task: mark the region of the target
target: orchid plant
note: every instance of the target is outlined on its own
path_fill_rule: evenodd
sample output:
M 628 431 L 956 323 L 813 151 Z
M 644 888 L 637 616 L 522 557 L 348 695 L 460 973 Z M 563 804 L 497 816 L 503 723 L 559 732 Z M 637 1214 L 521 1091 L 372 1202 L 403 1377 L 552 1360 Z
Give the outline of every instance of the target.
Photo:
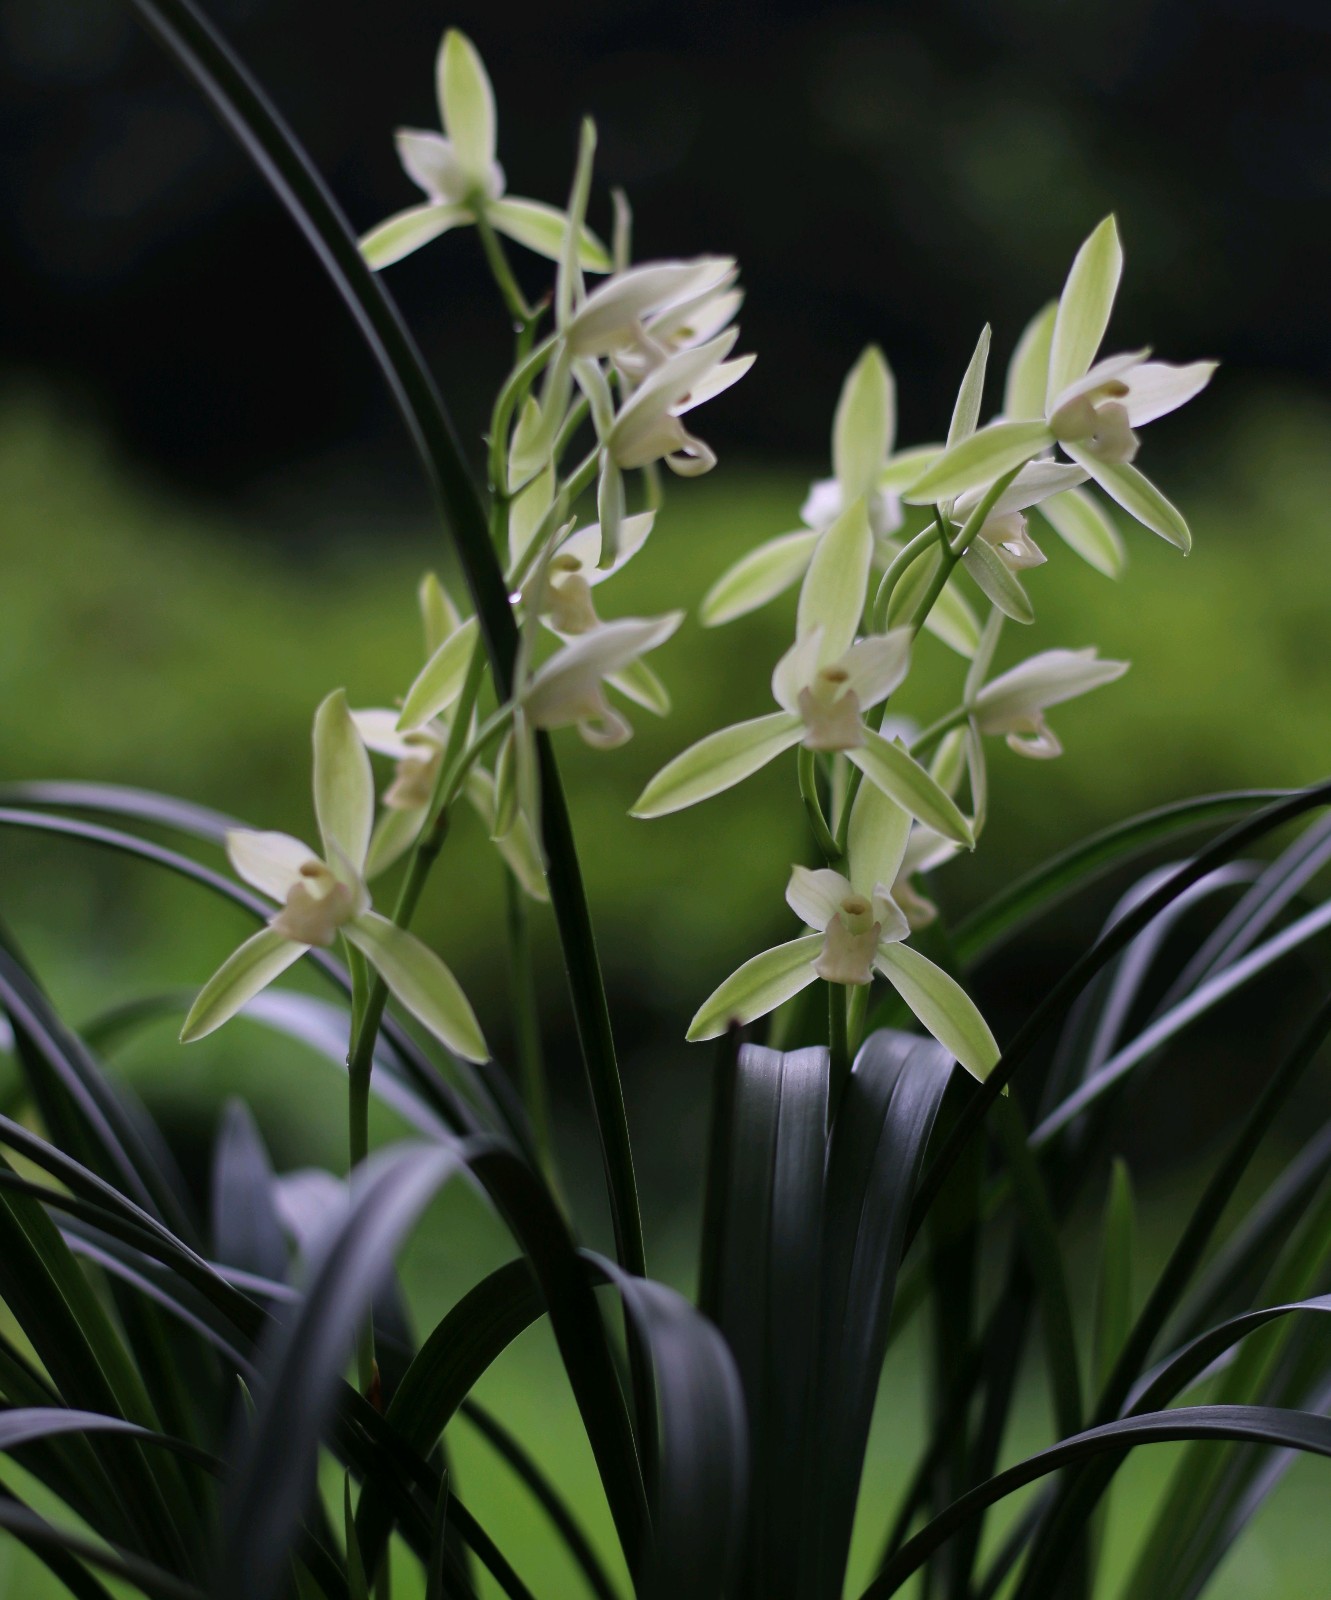
M 314 711 L 312 784 L 319 848 L 162 797 L 87 784 L 10 786 L 0 825 L 84 839 L 178 872 L 262 923 L 189 1001 L 180 1038 L 190 1043 L 239 1018 L 298 1040 L 346 1072 L 348 1172 L 276 1174 L 253 1118 L 233 1105 L 218 1139 L 207 1220 L 160 1131 L 98 1055 L 179 999 L 136 1000 L 78 1034 L 62 1022 L 7 930 L 0 925 L 0 1009 L 20 1085 L 0 1125 L 0 1386 L 0 1454 L 15 1453 L 26 1475 L 0 1492 L 0 1524 L 80 1597 L 132 1592 L 178 1600 L 388 1600 L 396 1589 L 438 1600 L 573 1592 L 698 1600 L 883 1600 L 916 1582 L 952 1600 L 1091 1600 L 1106 1573 L 1103 1499 L 1127 1450 L 1157 1440 L 1194 1441 L 1134 1557 L 1133 1593 L 1193 1600 L 1297 1449 L 1331 1456 L 1331 1369 L 1312 1334 L 1328 1308 L 1329 1130 L 1320 1131 L 1198 1270 L 1263 1135 L 1331 1029 L 1325 1003 L 1266 1082 L 1143 1305 L 1133 1295 L 1133 1192 L 1121 1163 L 1110 1176 L 1092 1326 L 1074 1312 L 1063 1252 L 1097 1175 L 1117 1098 L 1201 1014 L 1331 924 L 1304 893 L 1331 852 L 1331 828 L 1314 824 L 1270 865 L 1239 858 L 1258 839 L 1331 800 L 1331 788 L 1208 797 L 1133 819 L 1042 868 L 954 930 L 932 900 L 934 878 L 981 847 L 993 804 L 986 741 L 1043 761 L 1063 753 L 1046 715 L 1127 671 L 1089 645 L 1041 649 L 998 667 L 1005 628 L 1028 626 L 1066 551 L 1112 579 L 1126 570 L 1121 515 L 1186 552 L 1186 520 L 1136 464 L 1139 430 L 1199 395 L 1215 367 L 1101 353 L 1124 263 L 1113 216 L 1092 229 L 1061 288 L 1015 342 L 999 401 L 988 391 L 992 330 L 982 329 L 942 436 L 902 445 L 893 370 L 873 344 L 851 366 L 831 420 L 831 475 L 813 482 L 793 528 L 751 549 L 700 597 L 700 625 L 727 625 L 799 588 L 764 703 L 668 760 L 631 808 L 649 827 L 784 761 L 809 836 L 803 859 L 770 862 L 773 911 L 790 910 L 790 938 L 751 954 L 700 1003 L 688 1030 L 715 1082 L 694 1298 L 651 1279 L 610 1012 L 552 736 L 569 729 L 611 761 L 639 711 L 668 718 L 672 693 L 647 658 L 688 623 L 680 611 L 625 616 L 615 580 L 655 537 L 664 468 L 690 479 L 718 465 L 694 415 L 741 382 L 739 267 L 729 254 L 635 262 L 628 200 L 616 193 L 608 247 L 590 229 L 596 138 L 584 124 L 564 205 L 511 196 L 497 159 L 495 94 L 476 48 L 450 29 L 434 66 L 442 131 L 400 130 L 401 166 L 427 198 L 354 238 L 290 134 L 189 0 L 135 3 L 223 115 L 321 253 L 398 395 L 451 531 L 469 600 L 461 607 L 433 572 L 419 584 L 422 664 L 394 704 L 360 708 L 338 687 Z M 378 274 L 417 249 L 455 250 L 473 229 L 514 332 L 513 360 L 491 410 L 482 493 Z M 511 1082 L 446 960 L 410 930 L 462 804 L 476 812 L 504 867 L 517 1071 Z M 1121 899 L 1100 937 L 1001 1045 L 977 1001 L 974 974 L 996 947 L 1098 872 L 1222 819 L 1234 825 L 1193 858 L 1149 872 Z M 556 1171 L 529 931 L 548 910 L 559 938 L 603 1163 L 614 1254 L 587 1249 Z M 539 1319 L 548 1321 L 603 1491 L 609 1523 L 591 1536 L 554 1472 L 473 1391 L 510 1342 Z M 432 1196 L 456 1175 L 486 1198 L 518 1247 L 416 1340 L 392 1263 Z M 927 1423 L 918 1464 L 871 1563 L 851 1553 L 875 1408 L 896 1421 L 899 1395 L 881 1381 L 898 1331 L 926 1306 Z M 450 1457 L 457 1424 L 473 1427 L 544 1514 L 568 1565 L 555 1579 L 476 1518 Z M 1034 1328 L 1041 1330 L 1054 1436 L 1036 1455 L 1010 1460 L 1004 1441 Z M 1172 973 L 1180 915 L 1238 890 L 1235 904 Z M 155 823 L 224 850 L 238 884 L 132 828 Z M 302 958 L 340 990 L 337 1005 L 273 985 Z M 415 1139 L 371 1150 L 371 1096 L 411 1124 Z M 992 1540 L 980 1538 L 988 1509 L 1037 1481 L 1046 1485 Z M 545 293 L 529 299 L 509 245 L 554 265 Z M 950 709 L 924 726 L 911 714 L 920 680 Z M 1033 1049 L 1057 1025 L 1048 1063 Z

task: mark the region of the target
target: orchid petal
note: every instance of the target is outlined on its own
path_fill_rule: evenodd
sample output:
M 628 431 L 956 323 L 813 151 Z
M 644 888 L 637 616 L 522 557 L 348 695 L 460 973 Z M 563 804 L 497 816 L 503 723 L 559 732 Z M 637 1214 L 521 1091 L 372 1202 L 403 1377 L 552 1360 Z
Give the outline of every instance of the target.
M 997 1043 L 974 1002 L 949 975 L 907 944 L 882 944 L 875 963 L 924 1026 L 971 1075 L 982 1081 L 1001 1058 Z
M 892 884 L 900 871 L 912 828 L 910 813 L 873 783 L 861 783 L 853 803 L 847 834 L 847 851 L 850 881 L 856 892 L 868 896 L 881 884 Z
M 1051 300 L 1027 325 L 1016 344 L 1007 372 L 1003 411 L 1007 419 L 1016 420 L 1038 418 L 1044 416 L 1048 385 L 1049 356 L 1058 303 Z
M 196 998 L 185 1020 L 180 1037 L 182 1043 L 193 1042 L 214 1031 L 239 1011 L 247 1001 L 273 981 L 305 952 L 308 947 L 286 939 L 270 928 L 264 928 L 242 944 L 206 983 Z
M 359 241 L 360 252 L 371 269 L 377 271 L 392 265 L 450 229 L 474 220 L 472 214 L 466 207 L 451 204 L 431 203 L 407 209 L 393 215 L 365 234 Z
M 244 881 L 276 902 L 284 901 L 291 888 L 300 880 L 303 866 L 319 860 L 315 852 L 298 839 L 280 832 L 237 829 L 228 831 L 226 838 L 227 854 L 233 868 Z
M 398 732 L 398 713 L 385 707 L 351 712 L 352 718 L 362 743 L 373 752 L 399 761 L 422 755 L 421 742 L 414 741 Z
M 647 785 L 632 808 L 633 816 L 648 818 L 666 815 L 692 805 L 734 786 L 801 741 L 803 725 L 797 714 L 779 712 L 724 728 L 702 739 L 667 764 Z
M 410 178 L 435 202 L 462 204 L 467 200 L 468 182 L 452 142 L 436 132 L 402 127 L 395 133 L 395 142 L 400 162 Z
M 327 862 L 335 873 L 343 863 L 358 875 L 364 866 L 373 824 L 375 799 L 373 777 L 368 755 L 348 707 L 344 691 L 338 689 L 326 697 L 315 714 L 313 736 L 313 782 L 315 810 Z
M 969 848 L 974 844 L 969 825 L 953 800 L 934 781 L 920 764 L 912 758 L 900 742 L 892 742 L 873 730 L 865 728 L 863 745 L 846 751 L 847 758 L 888 796 L 920 821 Z
M 793 868 L 786 892 L 787 903 L 806 925 L 820 932 L 825 931 L 829 922 L 840 912 L 842 902 L 855 894 L 850 881 L 839 873 L 827 868 L 812 870 L 798 865 Z
M 962 556 L 962 560 L 967 572 L 990 601 L 1005 615 L 1023 624 L 1034 622 L 1034 610 L 1024 588 L 996 550 L 984 538 L 976 537 Z
M 991 326 L 985 324 L 960 386 L 948 432 L 947 445 L 949 449 L 975 433 L 979 422 L 988 357 L 992 335 Z
M 898 687 L 909 671 L 913 633 L 910 628 L 902 627 L 881 635 L 873 635 L 857 641 L 840 659 L 839 665 L 846 674 L 846 688 L 855 694 L 862 710 L 878 704 Z
M 486 203 L 486 216 L 498 231 L 541 256 L 558 261 L 561 257 L 568 228 L 566 213 L 554 207 L 526 198 L 505 197 Z M 609 273 L 612 266 L 609 251 L 585 224 L 578 232 L 578 260 L 581 267 L 590 272 Z
M 1191 549 L 1191 534 L 1181 513 L 1141 472 L 1127 462 L 1107 463 L 1074 445 L 1065 445 L 1066 452 L 1084 468 L 1103 490 L 1137 521 L 1186 553 Z
M 1129 392 L 1124 401 L 1130 426 L 1137 428 L 1177 409 L 1192 399 L 1206 387 L 1218 365 L 1215 361 L 1199 361 L 1184 366 L 1161 362 L 1144 362 L 1133 369 L 1127 380 Z
M 769 540 L 744 556 L 715 582 L 704 597 L 699 614 L 703 626 L 712 627 L 734 620 L 760 607 L 787 590 L 806 572 L 819 536 L 817 531 L 800 530 Z
M 895 388 L 892 373 L 879 347 L 868 346 L 848 375 L 841 390 L 834 419 L 832 450 L 835 477 L 841 491 L 843 506 L 870 493 L 885 456 L 889 453 L 895 430 Z
M 687 1038 L 693 1042 L 716 1037 L 733 1025 L 742 1025 L 768 1013 L 817 979 L 813 964 L 823 944 L 822 934 L 812 934 L 763 952 L 747 961 L 704 1002 L 689 1026 Z
M 815 549 L 800 593 L 797 615 L 797 635 L 806 636 L 816 628 L 823 629 L 819 666 L 838 659 L 845 653 L 859 629 L 864 608 L 873 554 L 873 542 L 864 501 L 857 500 L 823 533 Z
M 737 267 L 732 257 L 701 257 L 693 260 L 646 263 L 616 273 L 591 292 L 563 329 L 569 351 L 576 356 L 606 356 L 631 337 L 642 318 L 654 311 L 664 310 L 703 291 L 720 288 L 732 281 Z
M 1101 343 L 1110 318 L 1122 270 L 1122 252 L 1114 216 L 1107 216 L 1084 242 L 1076 255 L 1060 299 L 1052 335 L 1046 400 L 1051 411 L 1055 397 L 1087 372 Z
M 1032 459 L 1054 443 L 1053 435 L 1043 420 L 992 423 L 944 452 L 902 496 L 908 503 L 927 504 L 955 498 L 969 489 L 988 484 Z
M 531 899 L 544 902 L 549 898 L 540 852 L 527 816 L 520 809 L 508 828 L 500 835 L 497 829 L 496 781 L 489 773 L 475 766 L 467 777 L 465 792 L 517 882 Z
M 366 956 L 398 1002 L 454 1053 L 474 1063 L 489 1060 L 489 1052 L 470 1003 L 448 967 L 416 937 L 375 912 L 366 912 L 345 927 L 345 937 Z
M 398 722 L 399 732 L 410 732 L 423 726 L 453 704 L 461 693 L 475 646 L 477 631 L 476 619 L 472 617 L 463 622 L 439 647 L 426 663 L 408 691 Z
M 1094 568 L 1110 578 L 1119 579 L 1125 566 L 1126 552 L 1121 535 L 1093 497 L 1078 488 L 1073 488 L 1040 503 L 1039 512 L 1073 551 Z
M 469 39 L 457 29 L 449 29 L 444 36 L 436 63 L 437 96 L 443 127 L 453 144 L 460 164 L 473 186 L 483 186 L 495 159 L 496 121 L 493 91 L 481 58 Z
M 656 673 L 642 659 L 637 659 L 615 672 L 607 675 L 606 681 L 633 703 L 662 718 L 669 714 L 672 702 L 669 691 Z
M 365 866 L 366 879 L 374 879 L 394 864 L 414 843 L 428 814 L 428 806 L 411 809 L 386 808 L 382 810 L 372 835 Z

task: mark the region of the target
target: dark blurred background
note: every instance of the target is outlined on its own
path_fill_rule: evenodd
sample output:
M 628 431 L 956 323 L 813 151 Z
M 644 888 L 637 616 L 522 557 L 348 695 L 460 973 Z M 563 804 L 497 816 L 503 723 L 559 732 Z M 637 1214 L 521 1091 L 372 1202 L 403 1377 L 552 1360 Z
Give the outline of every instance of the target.
M 714 424 L 721 444 L 771 456 L 820 456 L 835 386 L 869 331 L 884 342 L 904 383 L 907 426 L 935 426 L 984 316 L 1010 339 L 1039 298 L 1056 293 L 1073 247 L 1106 209 L 1119 211 L 1131 261 L 1116 328 L 1121 345 L 1155 339 L 1165 355 L 1215 354 L 1227 362 L 1231 395 L 1241 374 L 1276 372 L 1323 385 L 1331 363 L 1331 228 L 1331 11 L 1316 0 L 1119 0 L 1111 7 L 1027 0 L 865 5 L 587 0 L 565 5 L 319 5 L 310 0 L 218 0 L 210 9 L 289 118 L 360 228 L 411 200 L 388 135 L 395 124 L 435 125 L 430 58 L 445 20 L 473 34 L 499 87 L 501 154 L 513 192 L 558 200 L 565 192 L 579 114 L 590 111 L 600 125 L 600 178 L 626 187 L 637 208 L 639 256 L 725 249 L 740 257 L 749 287 L 745 335 L 763 359 L 744 396 Z M 3 12 L 3 360 L 83 394 L 127 451 L 189 492 L 228 497 L 300 462 L 378 453 L 378 492 L 414 493 L 394 422 L 355 337 L 303 245 L 194 93 L 117 0 L 7 0 Z M 423 252 L 391 276 L 470 433 L 502 350 L 479 254 L 462 244 Z

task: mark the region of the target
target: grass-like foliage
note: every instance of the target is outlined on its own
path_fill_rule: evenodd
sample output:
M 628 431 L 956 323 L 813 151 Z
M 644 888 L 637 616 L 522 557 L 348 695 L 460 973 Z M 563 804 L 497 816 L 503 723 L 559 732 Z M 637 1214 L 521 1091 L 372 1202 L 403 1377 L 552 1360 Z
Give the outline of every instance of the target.
M 430 577 L 420 589 L 427 659 L 398 709 L 353 712 L 337 690 L 314 716 L 316 848 L 159 795 L 94 784 L 12 784 L 0 794 L 0 826 L 115 852 L 249 913 L 257 929 L 198 994 L 136 995 L 77 1033 L 56 1012 L 22 947 L 0 926 L 0 1000 L 20 1086 L 0 1116 L 0 1450 L 9 1458 L 0 1521 L 74 1595 L 326 1600 L 554 1595 L 474 1513 L 450 1470 L 447 1429 L 466 1417 L 562 1542 L 580 1594 L 702 1600 L 827 1600 L 845 1590 L 856 1517 L 881 1530 L 868 1596 L 1083 1597 L 1102 1592 L 1106 1492 L 1131 1449 L 1192 1440 L 1140 1543 L 1132 1592 L 1168 1600 L 1199 1595 L 1297 1451 L 1331 1455 L 1331 1365 L 1324 1353 L 1331 1134 L 1318 1128 L 1240 1217 L 1227 1208 L 1331 1026 L 1331 1001 L 1303 1020 L 1287 1053 L 1261 1062 L 1250 1103 L 1143 1301 L 1133 1293 L 1134 1201 L 1126 1168 L 1108 1163 L 1116 1113 L 1174 1039 L 1331 924 L 1310 888 L 1331 855 L 1330 788 L 1212 795 L 1130 819 L 1056 858 L 947 931 L 923 892 L 928 875 L 977 846 L 990 805 L 984 738 L 1041 758 L 1061 751 L 1044 712 L 1123 671 L 1091 650 L 1049 650 L 995 676 L 999 629 L 1034 614 L 1019 572 L 1042 562 L 1028 510 L 1090 565 L 1117 576 L 1122 539 L 1098 492 L 1154 534 L 1187 549 L 1184 518 L 1134 465 L 1138 428 L 1195 396 L 1212 369 L 1098 355 L 1122 267 L 1116 225 L 1102 222 L 1012 356 L 1000 419 L 981 427 L 990 334 L 981 335 L 944 443 L 898 451 L 891 370 L 872 348 L 849 375 L 833 427 L 833 477 L 813 488 L 799 528 L 751 551 L 702 601 L 704 622 L 724 624 L 800 584 L 796 639 L 772 675 L 776 709 L 712 733 L 659 772 L 634 808 L 646 818 L 694 805 L 789 754 L 818 866 L 796 865 L 786 894 L 805 931 L 747 962 L 702 1004 L 691 1028 L 714 1072 L 696 1303 L 649 1276 L 614 1036 L 550 730 L 613 747 L 631 730 L 607 692 L 662 715 L 670 697 L 641 657 L 677 627 L 679 616 L 600 619 L 598 590 L 650 535 L 662 461 L 686 478 L 716 463 L 681 419 L 745 375 L 730 328 L 740 300 L 727 259 L 634 265 L 623 199 L 608 249 L 585 226 L 595 137 L 586 129 L 566 210 L 510 196 L 495 155 L 495 100 L 472 45 L 449 33 L 437 65 L 444 133 L 401 132 L 403 165 L 427 197 L 357 241 L 297 143 L 190 0 L 134 0 L 139 12 L 244 146 L 337 285 L 400 405 L 467 583 L 470 616 Z M 349 1173 L 278 1176 L 253 1116 L 234 1101 L 215 1140 L 207 1215 L 163 1133 L 106 1062 L 126 1038 L 165 1015 L 199 1038 L 247 1008 L 246 1050 L 285 1035 L 346 1071 Z M 513 369 L 495 403 L 484 494 L 473 480 L 429 373 L 376 273 L 406 253 L 462 227 L 475 228 L 518 336 Z M 505 859 L 520 1060 L 497 1065 L 461 985 L 409 926 L 460 802 L 477 809 Z M 613 1226 L 613 1258 L 584 1246 L 555 1173 L 529 964 L 528 908 L 546 899 L 561 943 Z M 515 1339 L 540 1322 L 553 1336 L 623 1557 L 609 1567 L 580 1507 L 475 1389 Z M 396 1278 L 398 1254 L 439 1191 L 461 1181 L 483 1197 L 512 1238 L 512 1254 L 417 1336 Z M 1000 1048 L 967 987 L 996 955 L 1112 870 L 1135 885 Z M 913 1416 L 922 1397 L 881 1392 L 894 1338 L 927 1319 L 927 1425 L 915 1477 L 893 1506 L 865 1470 L 872 1418 Z M 925 627 L 968 663 L 959 705 L 923 731 L 899 720 L 900 695 Z M 1052 1436 L 1024 1459 L 1010 1444 L 1019 1379 L 1033 1352 L 1049 1394 Z M 1074 1306 L 1066 1242 L 1088 1209 L 1104 1212 L 1093 1316 Z M 549 302 L 528 304 L 503 240 L 559 263 Z M 410 1141 L 370 1149 L 372 1096 L 415 1130 Z M 301 957 L 329 982 L 322 999 L 268 986 Z M 397 878 L 391 916 L 374 910 L 371 883 Z M 378 805 L 370 751 L 396 764 Z M 579 504 L 595 489 L 599 521 L 579 527 Z M 747 1030 L 774 1012 L 767 1046 Z

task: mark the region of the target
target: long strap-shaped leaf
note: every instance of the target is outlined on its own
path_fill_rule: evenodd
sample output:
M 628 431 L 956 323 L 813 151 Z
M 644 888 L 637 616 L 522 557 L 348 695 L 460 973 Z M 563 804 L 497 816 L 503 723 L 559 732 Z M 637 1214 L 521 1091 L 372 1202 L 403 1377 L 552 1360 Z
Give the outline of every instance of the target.
M 718 1600 L 731 1593 L 732 1574 L 742 1535 L 748 1464 L 743 1390 L 732 1356 L 719 1331 L 684 1298 L 664 1285 L 627 1274 L 614 1263 L 587 1253 L 623 1299 L 630 1331 L 644 1346 L 655 1385 L 660 1414 L 659 1457 L 654 1478 L 652 1546 L 636 1591 L 645 1600 Z
M 1168 839 L 1226 821 L 1288 796 L 1289 790 L 1246 790 L 1200 797 L 1167 805 L 1118 823 L 1081 842 L 1026 875 L 962 921 L 953 937 L 959 959 L 966 964 L 995 948 L 1033 916 L 1049 908 L 1123 860 L 1142 855 Z
M 741 1049 L 734 1069 L 724 1196 L 719 1196 L 710 1225 L 721 1228 L 714 1313 L 736 1362 L 746 1397 L 751 1457 L 748 1538 L 737 1594 L 775 1600 L 796 1593 L 800 1532 L 804 1523 L 803 1486 L 794 1464 L 806 1459 L 814 1349 L 827 1130 L 829 1055 L 821 1048 L 787 1053 L 750 1045 Z
M 0 1006 L 10 1017 L 24 1066 L 33 1080 L 34 1099 L 48 1110 L 47 1124 L 54 1132 L 62 1127 L 99 1169 L 185 1237 L 197 1237 L 184 1200 L 184 1180 L 153 1126 L 107 1079 L 83 1042 L 65 1026 L 23 964 L 8 950 L 0 946 Z
M 1247 1168 L 1276 1115 L 1320 1049 L 1331 1028 L 1331 998 L 1318 1009 L 1263 1090 L 1221 1165 L 1213 1173 L 1120 1351 L 1099 1398 L 1094 1421 L 1106 1422 L 1121 1409 L 1203 1254 Z M 1108 1482 L 1108 1473 L 1093 1465 L 1070 1477 L 1061 1488 L 1017 1595 L 1022 1600 L 1035 1600 L 1051 1591 L 1089 1513 Z
M 952 1069 L 952 1058 L 933 1040 L 885 1030 L 870 1036 L 860 1051 L 838 1108 L 829 1146 L 823 1233 L 823 1269 L 819 1286 L 820 1322 L 814 1401 L 814 1443 L 805 1484 L 808 1507 L 806 1555 L 808 1576 L 801 1593 L 824 1595 L 839 1594 L 843 1582 L 865 1449 L 886 1346 L 896 1283 L 913 1195 L 928 1139 Z
M 1104 935 L 1059 980 L 1024 1021 L 993 1070 L 972 1095 L 944 1145 L 923 1177 L 908 1232 L 912 1238 L 955 1160 L 1047 1028 L 1065 1015 L 1085 985 L 1167 906 L 1188 889 L 1269 832 L 1331 801 L 1331 780 L 1294 793 L 1231 828 L 1170 877 Z
M 1321 1455 L 1331 1455 L 1331 1419 L 1305 1412 L 1258 1406 L 1199 1406 L 1160 1411 L 1116 1420 L 1063 1441 L 988 1479 L 957 1501 L 906 1543 L 863 1593 L 861 1600 L 887 1600 L 964 1522 L 1015 1491 L 1057 1470 L 1114 1453 L 1122 1454 L 1140 1444 L 1203 1439 L 1246 1441 L 1281 1446 Z
M 150 1600 L 204 1600 L 203 1592 L 192 1584 L 181 1580 L 165 1569 L 134 1555 L 109 1550 L 105 1544 L 56 1526 L 0 1491 L 0 1528 L 11 1533 L 46 1560 L 53 1571 L 60 1573 L 67 1561 L 85 1563 L 120 1579 Z
M 295 1533 L 312 1492 L 319 1444 L 335 1407 L 338 1380 L 364 1313 L 389 1275 L 402 1239 L 442 1184 L 461 1169 L 461 1150 L 427 1144 L 395 1148 L 367 1164 L 357 1184 L 349 1214 L 333 1223 L 297 1316 L 271 1329 L 260 1352 L 256 1416 L 238 1419 L 223 1507 L 221 1536 L 212 1589 L 218 1600 L 244 1595 L 253 1600 L 272 1600 L 280 1591 Z
M 235 904 L 260 921 L 267 920 L 272 908 L 257 896 L 209 868 L 155 842 L 79 819 L 0 807 L 0 827 L 13 827 L 67 837 L 157 864 Z M 438 1073 L 404 1029 L 390 1018 L 385 1018 L 381 1030 L 409 1079 L 453 1130 L 463 1134 L 481 1131 L 474 1111 L 441 1080 Z M 345 968 L 328 951 L 315 947 L 305 956 L 336 986 L 349 995 L 352 985 Z
M 391 298 L 361 257 L 354 234 L 307 154 L 225 43 L 188 0 L 130 0 L 179 66 L 191 77 L 252 160 L 306 238 L 352 314 L 396 400 L 456 545 L 501 699 L 509 698 L 519 638 L 500 564 L 490 542 L 486 516 L 443 401 Z M 618 1258 L 630 1273 L 646 1273 L 641 1220 L 621 1084 L 601 972 L 568 809 L 547 735 L 538 736 L 542 807 L 550 896 L 565 960 L 573 1006 L 602 1149 Z

